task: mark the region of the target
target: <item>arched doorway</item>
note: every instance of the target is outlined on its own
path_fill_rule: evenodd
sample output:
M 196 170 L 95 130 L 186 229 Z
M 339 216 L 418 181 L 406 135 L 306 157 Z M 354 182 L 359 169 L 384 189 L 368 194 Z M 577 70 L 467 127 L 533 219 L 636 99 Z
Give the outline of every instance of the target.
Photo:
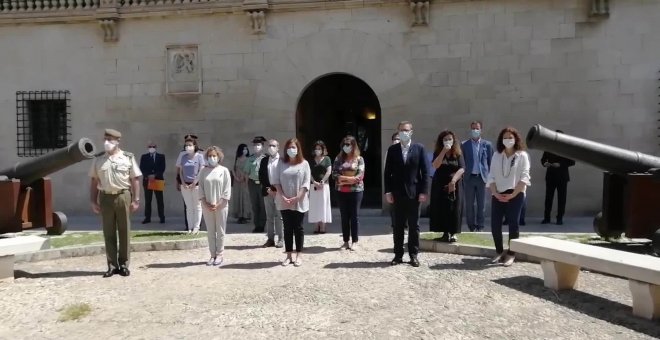
M 346 135 L 353 135 L 358 141 L 362 155 L 365 160 L 365 190 L 362 207 L 381 207 L 382 202 L 381 187 L 381 113 L 380 103 L 376 95 L 369 85 L 362 80 L 349 74 L 341 73 L 333 73 L 318 78 L 308 85 L 303 91 L 297 104 L 296 125 L 297 137 L 301 142 L 308 157 L 311 157 L 311 147 L 315 141 L 322 140 L 327 144 L 329 155 L 333 161 L 339 151 L 341 139 Z M 333 205 L 335 200 L 333 191 Z

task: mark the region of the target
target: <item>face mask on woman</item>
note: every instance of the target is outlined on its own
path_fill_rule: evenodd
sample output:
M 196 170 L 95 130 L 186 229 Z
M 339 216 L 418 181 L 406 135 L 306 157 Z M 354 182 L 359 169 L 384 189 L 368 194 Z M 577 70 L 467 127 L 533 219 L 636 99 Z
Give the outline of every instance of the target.
M 322 150 L 317 149 L 315 150 L 314 151 L 314 155 L 317 156 L 321 156 L 323 152 L 322 151 Z
M 450 149 L 453 145 L 453 139 L 451 140 L 447 140 L 443 141 L 444 148 L 446 149 Z
M 242 151 L 243 156 L 247 156 L 248 154 L 248 149 L 246 148 L 245 147 Z
M 191 145 L 187 145 L 185 148 L 186 152 L 189 154 L 193 154 L 195 150 L 195 147 Z
M 209 165 L 212 167 L 214 167 L 218 165 L 218 157 L 216 156 L 209 156 L 207 160 Z
M 342 150 L 347 154 L 351 153 L 352 149 L 352 146 L 348 145 L 344 145 L 346 146 L 343 146 Z
M 515 139 L 513 138 L 507 138 L 502 140 L 503 145 L 508 149 L 513 148 L 515 144 Z
M 298 151 L 297 148 L 288 148 L 287 151 L 287 155 L 292 158 L 296 156 L 297 156 Z

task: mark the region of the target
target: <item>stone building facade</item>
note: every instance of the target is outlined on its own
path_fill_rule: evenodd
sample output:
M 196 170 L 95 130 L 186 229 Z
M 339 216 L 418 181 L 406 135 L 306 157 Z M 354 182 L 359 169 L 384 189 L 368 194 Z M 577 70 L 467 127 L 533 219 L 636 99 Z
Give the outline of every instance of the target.
M 112 127 L 124 133 L 123 148 L 139 154 L 145 152 L 147 140 L 154 140 L 168 157 L 166 207 L 179 213 L 181 198 L 174 189 L 174 162 L 187 132 L 198 134 L 202 145 L 218 145 L 226 151 L 225 165 L 231 166 L 236 146 L 260 135 L 281 140 L 298 135 L 310 143 L 318 131 L 304 127 L 315 119 L 314 112 L 301 113 L 299 102 L 306 90 L 329 75 L 345 75 L 369 86 L 380 105 L 368 119 L 378 120 L 373 162 L 381 161 L 398 120 L 414 121 L 414 139 L 432 148 L 437 134 L 448 127 L 467 139 L 470 120 L 483 120 L 485 137 L 494 140 L 499 129 L 509 124 L 524 133 L 536 122 L 575 135 L 652 154 L 658 154 L 658 92 L 660 64 L 660 0 L 459 0 L 451 1 L 349 0 L 345 1 L 287 0 L 253 1 L 219 0 L 1 0 L 0 10 L 0 139 L 0 157 L 4 166 L 26 159 L 18 155 L 35 145 L 18 141 L 34 132 L 19 132 L 18 92 L 44 90 L 67 91 L 69 141 L 85 136 L 101 142 L 103 128 Z M 88 163 L 79 164 L 53 175 L 57 209 L 80 213 L 88 211 Z M 572 170 L 568 214 L 592 213 L 599 210 L 602 184 L 599 170 L 580 164 Z M 531 151 L 533 187 L 529 190 L 529 215 L 541 215 L 545 181 L 539 151 Z

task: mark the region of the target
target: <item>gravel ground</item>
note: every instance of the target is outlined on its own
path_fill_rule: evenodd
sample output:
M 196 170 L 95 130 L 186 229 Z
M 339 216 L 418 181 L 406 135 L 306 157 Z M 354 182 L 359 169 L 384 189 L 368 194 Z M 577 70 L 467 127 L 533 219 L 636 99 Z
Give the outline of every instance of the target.
M 487 266 L 487 259 L 453 255 L 426 253 L 420 256 L 422 267 L 414 268 L 406 264 L 390 268 L 392 239 L 388 235 L 362 237 L 358 251 L 338 251 L 341 241 L 337 234 L 306 236 L 307 253 L 302 267 L 280 267 L 279 262 L 284 258 L 280 249 L 260 249 L 263 238 L 253 234 L 230 234 L 227 240 L 226 261 L 221 269 L 204 266 L 208 256 L 205 250 L 134 253 L 132 259 L 132 275 L 127 278 L 116 276 L 103 280 L 104 257 L 96 256 L 16 265 L 17 278 L 13 284 L 0 284 L 0 339 L 191 339 L 321 339 L 392 339 L 396 338 L 443 339 L 647 339 L 660 337 L 660 322 L 637 318 L 631 315 L 631 299 L 626 280 L 585 272 L 580 275 L 578 291 L 556 293 L 542 286 L 540 265 L 516 262 L 513 267 Z M 67 304 L 86 303 L 92 307 L 92 313 L 78 321 L 58 322 L 59 310 Z

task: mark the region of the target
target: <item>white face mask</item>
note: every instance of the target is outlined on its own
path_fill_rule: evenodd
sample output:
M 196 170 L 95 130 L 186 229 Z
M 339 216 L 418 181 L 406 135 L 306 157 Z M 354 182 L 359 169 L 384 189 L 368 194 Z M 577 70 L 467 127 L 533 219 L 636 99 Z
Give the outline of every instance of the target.
M 244 148 L 242 152 L 243 155 L 246 156 L 248 155 L 248 149 L 246 148 Z
M 261 144 L 257 144 L 253 146 L 253 149 L 254 153 L 260 153 L 262 149 L 262 145 Z
M 195 150 L 195 147 L 193 146 L 186 146 L 185 149 L 188 154 L 193 154 Z
M 273 147 L 269 147 L 268 150 L 269 155 L 272 157 L 276 155 L 278 151 L 277 148 Z
M 515 139 L 513 138 L 509 138 L 507 139 L 503 139 L 502 141 L 503 145 L 507 148 L 512 148 L 515 144 Z
M 152 154 L 156 152 L 156 149 L 154 148 L 148 148 L 148 152 Z
M 106 140 L 104 143 L 104 148 L 106 152 L 110 152 L 114 150 L 116 148 L 117 144 L 118 143 L 114 141 L 110 141 Z
M 453 140 L 447 140 L 443 141 L 444 148 L 449 149 L 453 146 Z
M 342 151 L 343 149 L 344 153 L 348 154 L 351 153 L 352 149 L 352 146 L 343 146 Z
M 296 156 L 297 156 L 298 152 L 297 148 L 291 148 L 287 149 L 287 155 L 292 158 Z
M 323 152 L 324 151 L 320 150 L 317 149 L 315 150 L 314 151 L 315 156 L 321 156 Z
M 218 165 L 218 157 L 216 156 L 210 156 L 207 160 L 207 161 L 210 166 L 214 167 Z

